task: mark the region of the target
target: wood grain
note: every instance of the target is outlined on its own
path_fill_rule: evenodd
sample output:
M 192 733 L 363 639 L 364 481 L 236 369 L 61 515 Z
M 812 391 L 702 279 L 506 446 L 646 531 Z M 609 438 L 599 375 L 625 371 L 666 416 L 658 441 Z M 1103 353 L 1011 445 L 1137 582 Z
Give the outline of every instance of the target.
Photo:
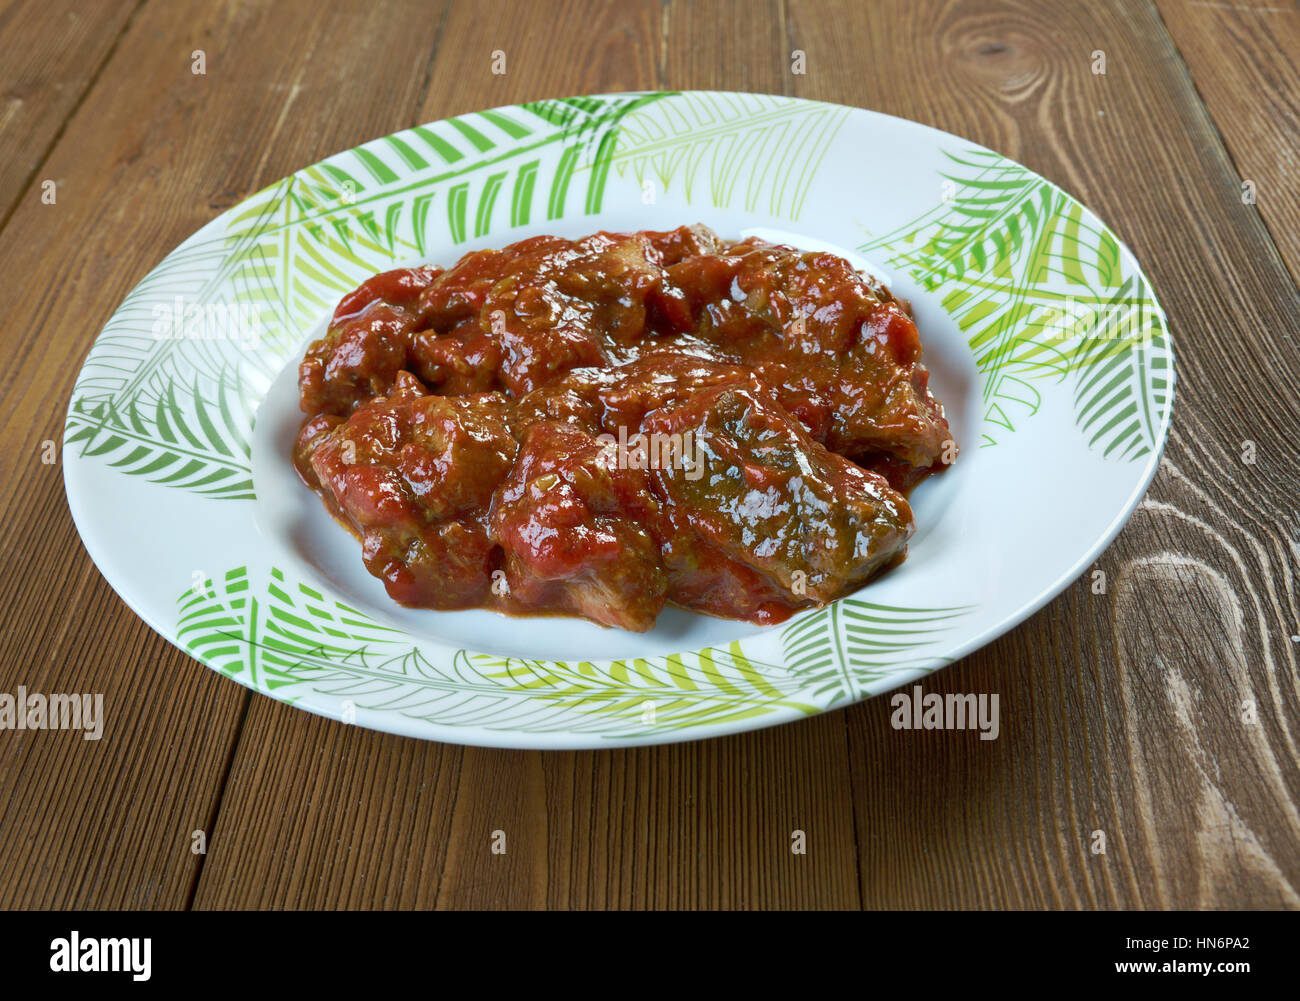
M 39 201 L 43 181 L 54 180 L 56 200 L 60 178 L 35 175 L 72 112 L 93 85 L 138 5 L 140 0 L 109 0 L 91 5 L 68 0 L 23 0 L 0 6 L 0 126 L 0 145 L 7 151 L 0 163 L 0 227 L 25 192 Z
M 0 575 L 0 688 L 105 692 L 110 726 L 97 744 L 70 734 L 0 734 L 0 906 L 449 908 L 1036 907 L 1300 907 L 1300 727 L 1297 468 L 1300 293 L 1287 269 L 1286 156 L 1294 154 L 1294 131 L 1224 123 L 1247 108 L 1288 108 L 1286 66 L 1243 75 L 1181 35 L 1168 4 L 1132 3 L 771 2 L 326 5 L 244 2 L 223 7 L 144 0 L 79 103 L 64 108 L 43 167 L 63 178 L 56 207 L 23 198 L 0 233 L 0 263 L 16 289 L 5 329 L 13 360 L 0 376 L 0 555 L 23 572 Z M 575 93 L 656 87 L 758 89 L 870 107 L 941 127 L 1026 162 L 1095 209 L 1139 256 L 1171 318 L 1179 380 L 1170 447 L 1148 498 L 1096 567 L 1107 574 L 1107 593 L 1094 595 L 1084 579 L 1011 634 L 927 681 L 926 691 L 999 693 L 1003 726 L 996 742 L 959 732 L 892 730 L 887 699 L 773 729 L 703 743 L 589 753 L 506 752 L 411 741 L 326 721 L 237 688 L 161 642 L 118 601 L 83 553 L 63 501 L 58 467 L 39 464 L 39 443 L 57 436 L 78 359 L 127 290 L 191 230 L 264 184 L 336 150 L 414 123 L 502 103 Z M 0 17 L 23 51 L 54 52 L 38 22 Z M 1270 45 L 1243 29 L 1231 44 L 1269 67 Z M 1261 177 L 1259 212 L 1239 201 L 1242 170 Z M 34 54 L 31 72 L 51 80 L 59 67 Z M 192 830 L 208 832 L 207 856 L 190 854 Z M 207 51 L 207 76 L 189 73 L 194 48 Z M 493 51 L 506 53 L 506 75 L 491 73 Z M 1091 72 L 1095 50 L 1107 52 L 1107 73 Z M 790 852 L 795 830 L 807 837 L 807 855 Z M 793 50 L 804 52 L 806 74 L 791 73 Z
M 1300 3 L 1292 0 L 1157 0 L 1158 10 L 1228 150 L 1241 183 L 1250 182 L 1253 190 L 1243 191 L 1243 211 L 1256 206 L 1295 278 L 1300 278 Z

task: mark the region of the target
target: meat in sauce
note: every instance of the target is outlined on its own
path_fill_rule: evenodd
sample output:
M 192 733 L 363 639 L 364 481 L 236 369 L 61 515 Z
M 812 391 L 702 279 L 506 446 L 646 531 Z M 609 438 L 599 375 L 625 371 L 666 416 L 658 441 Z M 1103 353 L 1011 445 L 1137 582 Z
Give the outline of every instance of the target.
M 295 448 L 294 465 L 339 521 L 360 537 L 365 565 L 402 604 L 439 609 L 486 607 L 513 614 L 563 614 L 635 631 L 649 630 L 666 604 L 767 625 L 850 592 L 903 558 L 914 521 L 904 493 L 956 455 L 942 407 L 929 392 L 919 336 L 906 304 L 833 254 L 804 252 L 754 239 L 728 243 L 701 225 L 664 232 L 600 233 L 578 240 L 539 236 L 498 250 L 471 252 L 449 269 L 427 266 L 377 274 L 340 302 L 326 335 L 308 347 L 299 372 L 300 407 L 307 414 Z

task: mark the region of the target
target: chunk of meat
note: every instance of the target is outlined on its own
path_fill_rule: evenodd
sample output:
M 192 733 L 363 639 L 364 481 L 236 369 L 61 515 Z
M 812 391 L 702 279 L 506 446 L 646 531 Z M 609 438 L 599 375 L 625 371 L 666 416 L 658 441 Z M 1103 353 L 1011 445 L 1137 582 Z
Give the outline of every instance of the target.
M 447 332 L 466 319 L 478 321 L 484 309 L 489 292 L 516 260 L 565 248 L 571 241 L 551 236 L 539 236 L 518 242 L 500 250 L 473 251 L 464 256 L 420 294 L 418 309 L 421 328 Z
M 640 234 L 647 240 L 657 254 L 657 264 L 667 267 L 687 258 L 718 254 L 726 244 L 712 229 L 701 224 L 693 224 L 666 231 L 646 231 Z
M 506 400 L 498 394 L 453 398 L 418 394 L 415 379 L 405 374 L 392 398 L 380 397 L 361 407 L 346 420 L 298 445 L 309 452 L 310 469 L 332 508 L 362 539 L 364 564 L 373 575 L 383 580 L 390 596 L 404 604 L 443 609 L 472 607 L 489 598 L 496 553 L 483 518 L 497 487 L 513 467 L 517 445 L 507 426 Z
M 630 434 L 639 430 L 646 415 L 661 408 L 680 404 L 703 390 L 716 386 L 750 382 L 752 374 L 743 367 L 705 360 L 687 355 L 662 351 L 644 355 L 636 361 L 612 371 L 608 382 L 597 389 L 596 396 L 601 408 L 601 424 L 604 431 L 617 435 L 622 428 Z
M 701 470 L 682 463 L 662 464 L 648 473 L 652 488 L 669 516 L 662 548 L 670 578 L 670 599 L 687 596 L 717 615 L 770 620 L 779 610 L 756 608 L 742 586 L 759 577 L 784 610 L 830 601 L 857 587 L 885 567 L 902 558 L 912 527 L 911 507 L 881 478 L 817 444 L 798 420 L 768 398 L 756 380 L 748 385 L 722 385 L 700 392 L 681 405 L 651 412 L 642 423 L 642 433 L 666 438 L 691 436 Z M 752 573 L 719 589 L 715 553 Z
M 299 393 L 301 410 L 312 416 L 323 413 L 345 416 L 359 405 L 390 390 L 398 372 L 405 368 L 413 331 L 419 318 L 414 310 L 423 290 L 442 274 L 442 268 L 430 267 L 398 269 L 376 275 L 340 301 L 324 337 L 310 344 L 299 367 Z
M 574 368 L 608 366 L 635 357 L 636 347 L 646 329 L 648 303 L 661 293 L 663 274 L 656 251 L 645 236 L 598 233 L 579 241 L 556 243 L 513 257 L 486 295 L 480 319 L 501 346 L 500 380 L 513 395 L 522 396 Z
M 325 335 L 308 347 L 299 370 L 300 405 L 307 415 L 294 448 L 294 465 L 334 514 L 361 538 L 365 565 L 401 603 L 432 608 L 486 607 L 518 614 L 570 614 L 631 630 L 647 630 L 667 601 L 714 614 L 773 624 L 800 607 L 830 602 L 902 557 L 913 522 L 901 494 L 952 456 L 947 420 L 931 392 L 909 306 L 832 254 L 807 253 L 757 240 L 725 242 L 703 225 L 658 232 L 598 233 L 576 241 L 547 235 L 465 255 L 452 268 L 403 268 L 377 275 L 341 301 Z
M 514 407 L 512 425 L 518 438 L 522 439 L 531 425 L 540 421 L 557 421 L 574 425 L 596 436 L 603 431 L 603 409 L 600 399 L 600 390 L 616 379 L 619 369 L 591 368 L 580 368 L 572 370 L 523 396 Z
M 665 351 L 648 354 L 620 367 L 574 369 L 523 397 L 515 407 L 513 424 L 519 437 L 537 420 L 557 420 L 577 425 L 590 433 L 631 436 L 637 432 L 645 415 L 656 409 L 681 402 L 702 389 L 715 385 L 748 381 L 752 374 L 744 368 Z
M 951 435 L 941 408 L 929 393 L 918 332 L 903 303 L 893 298 L 882 285 L 856 272 L 846 260 L 830 253 L 808 252 L 752 240 L 731 245 L 721 256 L 686 259 L 668 269 L 668 279 L 684 292 L 695 313 L 695 332 L 751 366 L 782 402 L 832 451 L 848 456 L 881 452 L 927 470 L 937 464 Z
M 407 363 L 412 371 L 440 395 L 456 396 L 487 392 L 500 388 L 498 373 L 502 358 L 500 342 L 474 318 L 462 320 L 448 334 L 432 329 L 413 332 L 408 351 Z
M 505 569 L 511 597 L 518 608 L 567 612 L 606 625 L 637 631 L 649 630 L 665 603 L 666 581 L 656 543 L 644 525 L 655 518 L 654 503 L 643 471 L 620 468 L 600 441 L 574 424 L 543 421 L 531 425 L 521 447 L 517 464 L 495 498 L 491 518 L 492 532 L 505 554 Z

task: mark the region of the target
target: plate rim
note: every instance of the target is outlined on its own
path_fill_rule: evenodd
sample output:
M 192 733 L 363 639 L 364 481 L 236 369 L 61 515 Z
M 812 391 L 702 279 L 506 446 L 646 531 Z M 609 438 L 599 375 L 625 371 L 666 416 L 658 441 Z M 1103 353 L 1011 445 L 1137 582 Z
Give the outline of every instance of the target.
M 76 454 L 69 441 L 73 405 L 88 359 L 108 327 L 101 328 L 82 358 L 69 399 L 62 444 L 64 492 L 83 547 L 114 591 L 151 629 L 188 656 L 250 689 L 324 717 L 396 734 L 471 746 L 551 750 L 574 750 L 670 744 L 748 732 L 847 707 L 895 691 L 965 657 L 1015 628 L 1063 593 L 1110 546 L 1141 503 L 1158 471 L 1170 433 L 1177 387 L 1176 354 L 1166 311 L 1148 280 L 1146 290 L 1163 324 L 1167 358 L 1167 400 L 1155 441 L 1130 491 L 1106 528 L 1052 583 L 966 640 L 946 649 L 946 656 L 926 658 L 921 666 L 891 672 L 886 684 L 832 706 L 818 706 L 813 714 L 780 705 L 763 716 L 688 727 L 662 729 L 642 736 L 566 731 L 491 730 L 480 727 L 461 727 L 388 712 L 378 715 L 360 709 L 354 721 L 315 702 L 283 699 L 247 678 L 232 676 L 182 644 L 175 627 L 161 624 L 140 602 L 133 601 L 127 573 L 103 538 L 87 528 L 87 492 L 77 479 L 92 470 L 108 471 L 106 466 Z M 572 96 L 559 101 L 646 96 L 707 95 L 766 98 L 857 112 L 896 127 L 923 130 L 942 149 L 940 141 L 959 143 L 1016 165 L 1101 223 L 1106 224 L 1080 200 L 1043 175 L 983 145 L 929 125 L 866 108 L 811 99 L 737 91 L 616 91 Z M 333 157 L 411 130 L 401 129 L 336 152 L 267 185 L 206 222 L 160 259 L 133 287 L 127 299 L 176 252 L 210 234 L 224 230 L 225 221 L 254 198 L 290 178 Z M 1143 277 L 1147 274 L 1131 249 L 1115 235 L 1116 242 Z M 524 101 L 483 110 L 501 111 L 521 108 Z M 767 628 L 763 635 L 773 635 L 788 626 L 789 622 Z M 423 124 L 436 125 L 462 116 L 452 116 Z M 109 323 L 123 308 L 126 298 L 110 314 Z

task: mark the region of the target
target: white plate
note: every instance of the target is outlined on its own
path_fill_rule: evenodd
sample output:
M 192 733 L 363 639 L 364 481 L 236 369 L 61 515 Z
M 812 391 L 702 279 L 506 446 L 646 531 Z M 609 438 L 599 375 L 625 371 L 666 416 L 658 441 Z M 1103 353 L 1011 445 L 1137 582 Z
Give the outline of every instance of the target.
M 949 134 L 869 111 L 774 96 L 692 92 L 593 96 L 500 108 L 398 132 L 298 171 L 215 219 L 169 255 L 123 302 L 93 346 L 74 387 L 64 439 L 68 502 L 88 552 L 120 595 L 152 628 L 209 666 L 252 688 L 317 713 L 386 731 L 468 744 L 548 749 L 648 744 L 706 737 L 780 723 L 885 692 L 955 660 L 1013 627 L 1075 580 L 1114 537 L 1146 490 L 1165 442 L 1173 393 L 1173 360 L 1164 315 L 1133 257 L 1088 210 L 1027 168 Z M 852 596 L 768 628 L 667 609 L 646 635 L 603 629 L 584 621 L 401 609 L 362 568 L 358 548 L 290 469 L 289 450 L 298 425 L 295 366 L 341 296 L 373 273 L 408 262 L 452 263 L 465 252 L 548 232 L 574 238 L 598 230 L 663 229 L 698 220 L 727 236 L 750 234 L 845 254 L 912 302 L 933 382 L 963 453 L 953 469 L 920 485 L 912 496 L 917 526 L 906 562 Z

